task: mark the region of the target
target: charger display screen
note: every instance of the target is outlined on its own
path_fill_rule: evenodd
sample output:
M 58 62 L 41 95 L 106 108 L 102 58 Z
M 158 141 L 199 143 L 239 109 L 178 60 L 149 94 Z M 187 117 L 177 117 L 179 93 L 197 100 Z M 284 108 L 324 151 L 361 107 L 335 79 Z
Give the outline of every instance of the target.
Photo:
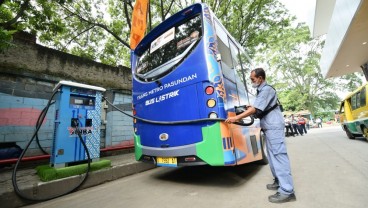
M 70 97 L 69 103 L 69 107 L 71 108 L 82 109 L 86 109 L 91 110 L 95 109 L 95 97 L 88 97 L 72 95 Z

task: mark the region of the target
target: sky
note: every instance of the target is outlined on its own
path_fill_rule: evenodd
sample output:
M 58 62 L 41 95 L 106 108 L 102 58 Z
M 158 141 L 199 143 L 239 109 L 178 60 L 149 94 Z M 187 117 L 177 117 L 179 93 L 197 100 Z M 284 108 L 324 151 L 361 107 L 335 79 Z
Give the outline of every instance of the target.
M 298 22 L 306 22 L 310 28 L 313 23 L 314 13 L 315 8 L 316 0 L 279 0 L 280 2 L 284 4 L 286 8 L 290 11 L 291 14 L 296 16 L 298 20 Z M 337 91 L 337 95 L 342 99 L 346 97 L 350 92 L 348 91 L 340 92 L 342 91 Z M 364 76 L 361 77 L 363 83 L 367 82 L 366 81 Z
M 279 0 L 280 2 L 284 4 L 286 8 L 290 11 L 290 13 L 296 16 L 299 22 L 305 22 L 309 25 L 313 24 L 314 12 L 315 8 L 316 0 Z

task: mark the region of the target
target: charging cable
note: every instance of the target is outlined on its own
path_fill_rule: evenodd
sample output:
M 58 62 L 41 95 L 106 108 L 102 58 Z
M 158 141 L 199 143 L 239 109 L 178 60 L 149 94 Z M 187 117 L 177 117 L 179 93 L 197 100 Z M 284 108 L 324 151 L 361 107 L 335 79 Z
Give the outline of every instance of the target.
M 50 106 L 56 102 L 52 102 L 53 98 L 59 90 L 55 90 L 48 102 L 46 106 L 40 114 L 36 124 L 36 129 L 31 139 L 27 144 L 17 161 L 12 173 L 12 183 L 16 194 L 22 198 L 33 201 L 44 201 L 56 198 L 62 196 L 66 195 L 75 191 L 81 186 L 82 186 L 88 177 L 88 174 L 90 170 L 90 165 L 91 161 L 90 154 L 86 145 L 82 137 L 81 132 L 79 128 L 79 122 L 73 121 L 79 138 L 86 152 L 88 160 L 88 165 L 86 173 L 83 179 L 76 187 L 69 191 L 52 197 L 46 198 L 32 198 L 28 196 L 21 192 L 17 184 L 17 171 L 20 161 L 21 161 L 35 137 L 40 148 L 38 138 L 38 132 L 40 128 Z M 122 113 L 127 116 L 147 123 L 165 125 L 178 125 L 196 123 L 203 122 L 207 122 L 226 121 L 222 118 L 206 118 L 190 120 L 174 121 L 157 121 L 146 119 L 131 115 L 125 112 L 114 105 L 105 97 L 103 97 L 107 102 L 109 104 L 114 108 Z M 233 124 L 244 126 L 249 126 L 254 123 L 254 119 L 255 118 L 251 117 L 251 121 L 249 123 L 239 122 L 234 122 Z M 41 148 L 42 153 L 49 154 Z
M 105 97 L 103 97 L 107 102 L 109 104 L 114 108 L 116 109 L 125 115 L 134 119 L 136 119 L 147 123 L 165 125 L 177 125 L 194 123 L 203 122 L 207 122 L 224 121 L 227 119 L 219 118 L 205 118 L 192 120 L 172 121 L 158 121 L 150 120 L 134 116 L 124 112 L 124 111 L 120 109 L 114 105 Z M 249 123 L 239 122 L 234 122 L 233 124 L 244 126 L 249 126 L 253 124 L 254 122 L 254 117 L 250 116 L 251 120 Z
M 74 122 L 77 134 L 86 152 L 88 160 L 88 164 L 86 173 L 83 179 L 76 187 L 69 191 L 52 197 L 46 198 L 33 198 L 28 196 L 21 192 L 18 186 L 17 181 L 17 170 L 20 162 L 24 156 L 30 145 L 34 139 L 37 135 L 40 128 L 45 117 L 50 106 L 53 104 L 52 101 L 53 98 L 59 90 L 55 90 L 43 111 L 41 112 L 37 121 L 36 129 L 32 137 L 23 150 L 21 154 L 16 163 L 12 173 L 12 183 L 15 191 L 17 195 L 24 199 L 30 200 L 33 201 L 44 201 L 56 198 L 62 196 L 66 195 L 75 191 L 81 186 L 83 185 L 87 178 L 90 170 L 90 165 L 91 161 L 90 154 L 86 145 L 82 137 L 81 132 L 79 128 L 79 122 L 75 121 Z

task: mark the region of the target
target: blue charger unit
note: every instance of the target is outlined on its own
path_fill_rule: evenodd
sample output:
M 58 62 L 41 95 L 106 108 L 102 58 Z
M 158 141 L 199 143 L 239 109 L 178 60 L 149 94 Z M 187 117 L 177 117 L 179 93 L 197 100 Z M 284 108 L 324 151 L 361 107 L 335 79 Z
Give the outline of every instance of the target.
M 77 129 L 78 128 L 90 154 L 90 158 L 94 161 L 98 160 L 100 156 L 100 136 L 101 114 L 101 108 L 102 92 L 107 91 L 103 88 L 69 81 L 60 81 L 53 90 L 58 91 L 55 96 L 55 117 L 54 136 L 52 146 L 52 153 L 50 161 L 50 165 L 57 168 L 60 167 L 64 167 L 74 162 L 83 161 L 88 159 L 86 151 L 78 136 Z

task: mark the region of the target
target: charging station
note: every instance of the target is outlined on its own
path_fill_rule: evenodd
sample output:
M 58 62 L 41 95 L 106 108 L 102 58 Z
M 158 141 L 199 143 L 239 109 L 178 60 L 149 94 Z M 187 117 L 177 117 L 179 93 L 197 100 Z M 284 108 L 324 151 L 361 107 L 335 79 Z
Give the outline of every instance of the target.
M 64 167 L 73 162 L 83 161 L 88 159 L 86 152 L 78 136 L 77 130 L 78 128 L 86 145 L 92 161 L 98 161 L 100 156 L 100 136 L 101 114 L 101 108 L 102 92 L 107 91 L 103 88 L 69 81 L 60 81 L 53 90 L 58 91 L 55 96 L 55 121 L 54 136 L 52 146 L 52 152 L 50 161 L 50 165 L 57 168 Z

